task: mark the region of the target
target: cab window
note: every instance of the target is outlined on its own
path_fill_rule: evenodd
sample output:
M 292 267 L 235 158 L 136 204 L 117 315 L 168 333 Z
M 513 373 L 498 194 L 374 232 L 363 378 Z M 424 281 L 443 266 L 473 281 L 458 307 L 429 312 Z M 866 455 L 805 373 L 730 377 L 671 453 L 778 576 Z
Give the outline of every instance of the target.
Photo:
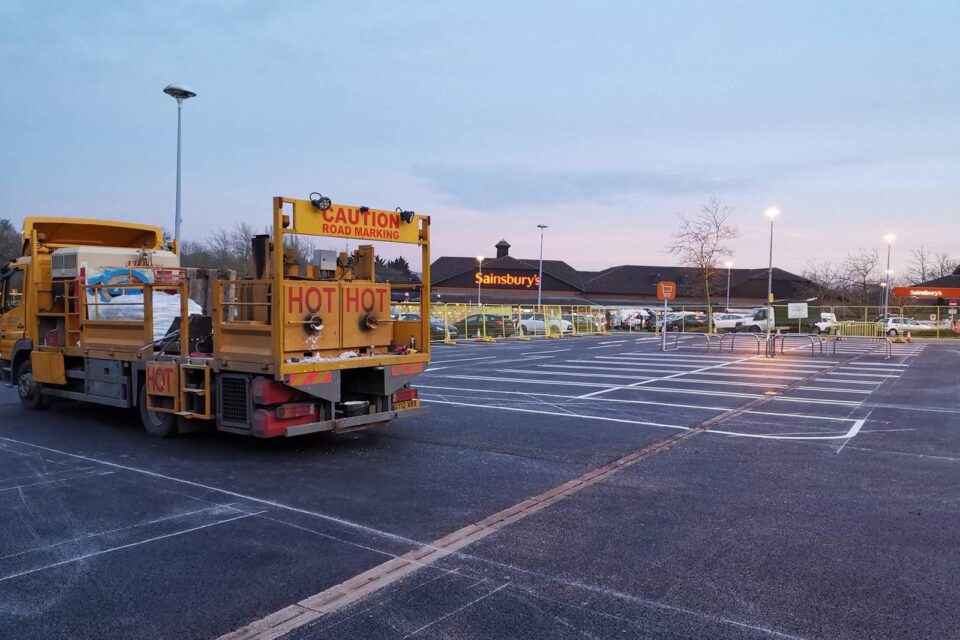
M 24 272 L 20 269 L 15 269 L 3 279 L 2 292 L 2 312 L 5 313 L 16 308 L 21 304 L 23 296 Z

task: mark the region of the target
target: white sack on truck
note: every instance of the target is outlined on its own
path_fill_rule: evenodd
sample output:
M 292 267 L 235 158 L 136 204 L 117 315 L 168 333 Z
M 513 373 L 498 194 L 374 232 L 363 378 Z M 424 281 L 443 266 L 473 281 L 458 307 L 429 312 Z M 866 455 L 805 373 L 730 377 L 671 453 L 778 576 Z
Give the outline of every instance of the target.
M 144 298 L 143 293 L 130 293 L 109 298 L 109 302 L 97 304 L 95 297 L 91 295 L 87 295 L 88 311 L 89 319 L 142 321 L 144 316 Z M 180 316 L 181 306 L 181 299 L 178 293 L 171 294 L 160 291 L 153 291 L 153 340 L 160 340 L 165 336 L 173 321 Z M 201 306 L 188 298 L 188 307 L 189 315 L 197 315 L 202 314 Z

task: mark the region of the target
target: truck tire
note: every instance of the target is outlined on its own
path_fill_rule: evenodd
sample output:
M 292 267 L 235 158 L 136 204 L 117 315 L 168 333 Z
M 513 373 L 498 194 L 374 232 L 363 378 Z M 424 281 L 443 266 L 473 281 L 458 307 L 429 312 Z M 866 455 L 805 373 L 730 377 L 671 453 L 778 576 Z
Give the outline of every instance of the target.
M 752 333 L 759 333 L 761 332 L 761 328 L 757 325 L 753 325 L 749 327 L 749 331 Z
M 46 408 L 47 404 L 47 400 L 42 394 L 41 385 L 34 380 L 32 373 L 32 367 L 30 359 L 26 358 L 18 368 L 18 394 L 21 404 L 26 408 L 32 410 L 37 410 Z
M 142 385 L 139 394 L 139 410 L 141 421 L 146 432 L 155 437 L 162 438 L 167 438 L 176 435 L 178 430 L 178 422 L 176 414 L 151 411 L 147 408 L 146 385 Z

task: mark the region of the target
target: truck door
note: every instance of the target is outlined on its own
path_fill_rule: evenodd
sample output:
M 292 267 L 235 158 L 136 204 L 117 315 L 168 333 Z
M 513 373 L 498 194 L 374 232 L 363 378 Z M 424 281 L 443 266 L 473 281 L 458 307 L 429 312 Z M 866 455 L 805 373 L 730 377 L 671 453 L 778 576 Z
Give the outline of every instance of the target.
M 26 278 L 22 268 L 15 266 L 0 278 L 0 359 L 12 360 L 12 351 L 17 341 L 23 339 L 25 335 L 25 315 L 26 305 L 22 304 L 24 300 L 24 286 Z

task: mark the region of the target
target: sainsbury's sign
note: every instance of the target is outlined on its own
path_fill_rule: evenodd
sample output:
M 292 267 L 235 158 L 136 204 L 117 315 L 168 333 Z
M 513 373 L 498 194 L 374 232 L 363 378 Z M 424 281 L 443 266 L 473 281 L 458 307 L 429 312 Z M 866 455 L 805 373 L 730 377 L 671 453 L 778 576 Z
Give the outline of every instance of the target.
M 539 286 L 540 280 L 539 275 L 516 275 L 511 273 L 479 272 L 475 273 L 475 284 L 479 285 L 488 286 L 510 288 L 519 288 L 530 289 Z
M 928 298 L 960 298 L 960 288 L 942 287 L 895 287 L 893 291 L 895 297 L 901 298 L 905 297 Z

